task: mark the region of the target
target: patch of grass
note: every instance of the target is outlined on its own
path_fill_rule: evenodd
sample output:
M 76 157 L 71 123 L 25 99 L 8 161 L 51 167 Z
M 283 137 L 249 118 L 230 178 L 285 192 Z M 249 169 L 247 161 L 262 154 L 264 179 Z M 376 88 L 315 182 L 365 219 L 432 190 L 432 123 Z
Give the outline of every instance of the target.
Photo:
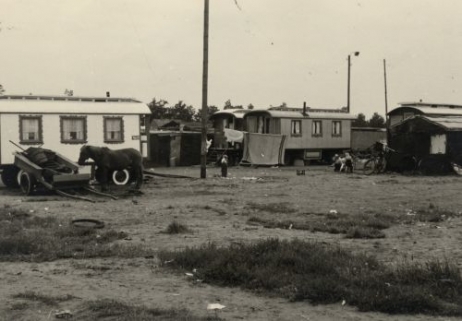
M 32 291 L 27 291 L 25 292 L 16 294 L 11 297 L 26 300 L 43 303 L 44 304 L 48 306 L 55 306 L 62 302 L 71 300 L 75 298 L 74 296 L 70 295 L 59 296 L 55 296 L 47 295 Z
M 126 233 L 112 230 L 98 230 L 90 228 L 75 227 L 54 217 L 36 217 L 23 210 L 4 207 L 0 209 L 0 261 L 50 261 L 62 258 L 78 258 L 107 257 L 114 256 L 123 257 L 146 256 L 147 249 L 133 246 L 127 247 L 112 242 L 126 238 Z
M 334 234 L 345 234 L 349 238 L 384 238 L 385 234 L 381 230 L 388 228 L 396 221 L 391 215 L 369 214 L 362 214 L 350 215 L 334 213 L 329 213 L 314 220 L 284 220 L 264 219 L 260 217 L 250 217 L 247 222 L 250 224 L 259 224 L 267 228 L 281 228 L 286 229 L 288 228 L 300 230 L 307 230 L 313 232 L 324 232 Z
M 176 234 L 191 233 L 191 230 L 184 224 L 180 223 L 176 221 L 172 221 L 167 227 L 165 231 L 165 233 L 170 234 Z
M 25 310 L 29 308 L 29 304 L 26 302 L 16 302 L 11 305 L 10 309 L 14 311 L 20 311 Z
M 381 264 L 374 257 L 362 255 L 354 255 L 336 247 L 329 247 L 321 244 L 304 242 L 299 240 L 283 241 L 276 239 L 270 239 L 251 244 L 234 244 L 227 247 L 218 247 L 211 243 L 198 248 L 190 248 L 177 252 L 160 252 L 159 257 L 161 262 L 170 262 L 166 266 L 187 271 L 195 269 L 197 277 L 207 283 L 223 286 L 235 286 L 270 295 L 278 295 L 294 301 L 308 301 L 315 304 L 340 302 L 344 300 L 349 304 L 357 307 L 362 311 L 375 311 L 393 314 L 414 314 L 421 313 L 437 315 L 462 316 L 462 280 L 460 272 L 456 266 L 447 262 L 433 261 L 423 264 L 404 264 L 394 268 Z
M 428 208 L 424 208 L 409 212 L 403 221 L 407 224 L 410 224 L 416 222 L 426 222 L 435 223 L 442 222 L 448 219 L 460 215 L 456 213 L 448 210 L 442 209 L 438 207 L 431 203 L 430 203 Z
M 277 214 L 284 213 L 295 213 L 297 210 L 293 208 L 291 204 L 287 202 L 273 203 L 266 203 L 260 204 L 262 203 L 249 202 L 244 208 L 244 210 L 256 212 L 260 212 L 277 213 Z
M 385 234 L 380 230 L 372 227 L 356 226 L 358 227 L 353 227 L 349 229 L 346 233 L 345 237 L 347 238 L 354 239 L 372 239 L 385 238 Z
M 188 310 L 182 309 L 166 309 L 148 308 L 144 306 L 138 306 L 130 305 L 114 300 L 100 300 L 86 303 L 82 312 L 73 319 L 80 320 L 98 320 L 102 319 L 124 321 L 149 321 L 153 320 L 168 321 L 220 321 L 221 319 L 216 316 L 200 317 L 192 315 Z

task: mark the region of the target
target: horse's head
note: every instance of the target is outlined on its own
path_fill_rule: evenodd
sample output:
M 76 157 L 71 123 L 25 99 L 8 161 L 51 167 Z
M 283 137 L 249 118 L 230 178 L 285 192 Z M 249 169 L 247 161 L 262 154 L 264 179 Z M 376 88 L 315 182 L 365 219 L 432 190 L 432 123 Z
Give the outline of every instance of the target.
M 81 147 L 78 162 L 79 165 L 84 165 L 86 160 L 92 157 L 91 148 L 91 146 L 87 145 L 85 145 Z

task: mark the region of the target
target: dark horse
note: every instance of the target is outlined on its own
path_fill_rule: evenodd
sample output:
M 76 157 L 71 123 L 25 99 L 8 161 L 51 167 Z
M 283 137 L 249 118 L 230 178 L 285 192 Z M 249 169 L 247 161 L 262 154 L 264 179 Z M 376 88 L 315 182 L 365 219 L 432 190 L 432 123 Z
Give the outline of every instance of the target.
M 143 180 L 143 163 L 142 165 L 143 158 L 140 152 L 132 148 L 128 148 L 116 150 L 112 150 L 106 147 L 97 147 L 88 145 L 84 145 L 81 149 L 78 161 L 78 165 L 84 165 L 87 159 L 93 159 L 97 167 L 99 174 L 102 191 L 107 190 L 107 186 L 109 174 L 116 170 L 121 170 L 128 169 L 136 175 L 136 183 L 135 188 L 140 190 Z

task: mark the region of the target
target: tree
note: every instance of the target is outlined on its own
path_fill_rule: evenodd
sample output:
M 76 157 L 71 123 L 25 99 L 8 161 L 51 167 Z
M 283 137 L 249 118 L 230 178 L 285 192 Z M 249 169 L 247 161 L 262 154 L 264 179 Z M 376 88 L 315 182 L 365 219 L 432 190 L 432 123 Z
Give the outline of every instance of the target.
M 229 109 L 243 109 L 243 107 L 244 106 L 240 105 L 233 106 L 230 99 L 229 99 L 225 102 L 224 109 L 224 110 Z
M 3 95 L 5 91 L 4 87 L 2 87 L 4 86 L 0 84 L 0 95 Z
M 386 126 L 384 117 L 383 117 L 376 112 L 375 112 L 369 121 L 369 127 L 380 128 L 385 128 Z
M 151 111 L 151 115 L 150 119 L 162 119 L 169 118 L 168 115 L 168 107 L 165 106 L 169 105 L 167 101 L 162 99 L 158 100 L 155 99 L 157 98 L 153 98 L 153 99 L 148 105 Z
M 73 90 L 71 90 L 66 88 L 64 92 L 65 97 L 66 96 L 71 96 L 69 97 L 73 96 Z
M 207 116 L 208 118 L 219 110 L 217 106 L 212 105 L 207 107 Z M 200 122 L 202 119 L 202 112 L 203 111 L 199 110 L 194 114 L 194 121 Z
M 248 110 L 253 110 L 254 109 L 254 105 L 250 103 L 247 107 Z
M 368 127 L 368 123 L 364 114 L 363 113 L 359 113 L 357 117 L 352 123 L 352 127 Z
M 193 107 L 189 105 L 186 105 L 181 99 L 179 102 L 169 109 L 170 118 L 175 119 L 177 119 L 185 121 L 192 121 L 195 113 L 195 111 Z

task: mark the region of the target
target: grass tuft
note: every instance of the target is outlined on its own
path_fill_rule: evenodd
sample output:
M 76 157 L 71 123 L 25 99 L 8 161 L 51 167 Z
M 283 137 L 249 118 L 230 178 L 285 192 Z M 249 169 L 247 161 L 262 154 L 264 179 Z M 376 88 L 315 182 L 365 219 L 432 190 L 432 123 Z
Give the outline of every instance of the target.
M 25 291 L 27 292 L 20 293 L 13 295 L 13 298 L 18 298 L 20 299 L 33 301 L 42 303 L 49 306 L 55 306 L 59 304 L 61 302 L 68 301 L 74 299 L 75 297 L 71 295 L 60 296 L 56 296 L 46 295 L 36 292 L 32 291 Z
M 344 300 L 349 304 L 357 307 L 362 311 L 375 311 L 393 314 L 407 314 L 424 313 L 429 314 L 462 316 L 462 280 L 459 269 L 448 262 L 432 261 L 425 264 L 403 264 L 396 268 L 392 268 L 379 263 L 375 258 L 363 255 L 353 255 L 339 248 L 335 248 L 316 243 L 309 243 L 298 240 L 288 241 L 281 241 L 277 239 L 270 239 L 251 244 L 234 244 L 227 247 L 218 247 L 211 243 L 198 248 L 190 248 L 177 252 L 160 252 L 159 257 L 161 262 L 171 262 L 166 266 L 189 271 L 196 269 L 197 277 L 207 283 L 223 286 L 235 286 L 270 295 L 278 295 L 294 301 L 308 301 L 315 304 L 340 302 Z
M 152 320 L 173 321 L 220 321 L 221 319 L 216 316 L 200 317 L 192 315 L 187 309 L 166 309 L 148 308 L 144 306 L 138 306 L 130 305 L 114 300 L 99 300 L 86 303 L 82 313 L 86 320 L 98 320 L 102 319 L 106 320 L 131 321 L 148 321 Z
M 176 221 L 172 221 L 167 227 L 165 232 L 168 234 L 176 234 L 191 233 L 191 230 L 185 225 Z

